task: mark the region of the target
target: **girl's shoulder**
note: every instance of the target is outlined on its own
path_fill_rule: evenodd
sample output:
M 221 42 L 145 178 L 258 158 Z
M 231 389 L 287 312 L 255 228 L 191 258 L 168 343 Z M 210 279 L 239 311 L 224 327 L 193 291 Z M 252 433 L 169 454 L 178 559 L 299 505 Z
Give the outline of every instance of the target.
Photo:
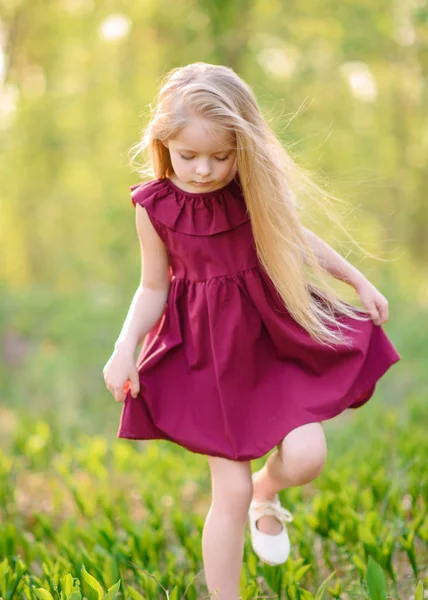
M 134 205 L 139 204 L 144 206 L 154 200 L 154 196 L 158 197 L 160 196 L 165 197 L 170 192 L 167 179 L 155 179 L 148 181 L 139 183 L 130 186 L 131 198 Z
M 149 215 L 172 230 L 191 235 L 211 235 L 235 228 L 249 220 L 249 216 L 240 185 L 238 180 L 234 180 L 225 187 L 213 192 L 191 193 L 180 189 L 167 178 L 149 180 L 148 181 L 130 186 L 131 198 L 135 207 L 138 203 L 145 208 Z

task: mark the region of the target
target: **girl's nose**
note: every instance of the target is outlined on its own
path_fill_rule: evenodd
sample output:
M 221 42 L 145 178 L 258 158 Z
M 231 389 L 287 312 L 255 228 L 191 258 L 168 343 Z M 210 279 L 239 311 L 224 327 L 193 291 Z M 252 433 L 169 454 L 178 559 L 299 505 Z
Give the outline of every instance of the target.
M 208 163 L 209 162 L 199 162 L 196 168 L 197 175 L 198 174 L 202 176 L 207 175 L 211 172 L 211 169 Z

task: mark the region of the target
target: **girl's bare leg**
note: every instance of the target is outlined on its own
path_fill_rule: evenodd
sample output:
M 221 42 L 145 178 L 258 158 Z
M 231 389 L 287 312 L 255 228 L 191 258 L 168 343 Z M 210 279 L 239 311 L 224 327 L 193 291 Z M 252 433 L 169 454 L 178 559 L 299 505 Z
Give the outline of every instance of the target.
M 232 461 L 224 458 L 207 456 L 211 472 L 212 492 L 212 502 L 206 518 L 202 535 L 202 549 L 206 582 L 210 596 L 210 600 L 239 600 L 239 585 L 243 559 L 244 537 L 247 516 L 253 493 L 250 462 Z
M 262 469 L 253 475 L 254 499 L 259 500 L 271 500 L 277 492 L 288 487 L 300 486 L 313 480 L 322 472 L 327 456 L 327 446 L 323 427 L 321 423 L 309 423 L 293 430 L 279 443 L 275 452 L 270 455 Z M 257 523 L 258 528 L 264 533 L 275 535 L 281 531 L 282 527 L 281 523 L 273 516 L 262 516 Z

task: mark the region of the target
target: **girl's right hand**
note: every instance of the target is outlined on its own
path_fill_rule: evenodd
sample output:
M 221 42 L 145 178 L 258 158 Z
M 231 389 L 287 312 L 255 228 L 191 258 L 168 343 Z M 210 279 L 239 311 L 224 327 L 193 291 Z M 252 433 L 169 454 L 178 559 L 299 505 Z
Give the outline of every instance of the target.
M 117 402 L 124 402 L 126 392 L 125 385 L 129 379 L 131 395 L 134 399 L 137 396 L 140 390 L 139 375 L 135 363 L 134 354 L 124 350 L 115 349 L 113 353 L 103 370 L 104 380 L 107 388 L 112 394 Z

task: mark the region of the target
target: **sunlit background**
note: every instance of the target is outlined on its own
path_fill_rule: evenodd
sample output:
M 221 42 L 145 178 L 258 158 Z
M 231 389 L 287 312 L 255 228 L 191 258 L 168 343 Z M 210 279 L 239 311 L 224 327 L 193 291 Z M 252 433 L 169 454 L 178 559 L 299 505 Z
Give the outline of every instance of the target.
M 425 340 L 428 297 L 427 261 L 428 239 L 427 4 L 421 0 L 345 0 L 339 3 L 273 0 L 109 2 L 105 0 L 3 0 L 0 7 L 0 178 L 2 258 L 0 262 L 1 300 L 1 418 L 4 431 L 12 433 L 17 414 L 44 416 L 59 423 L 64 430 L 116 433 L 120 409 L 103 385 L 102 368 L 109 357 L 139 280 L 140 258 L 129 186 L 141 180 L 127 153 L 138 140 L 163 75 L 171 68 L 200 60 L 230 66 L 253 87 L 266 118 L 297 161 L 346 203 L 337 205 L 352 236 L 370 256 L 365 255 L 339 230 L 322 228 L 323 236 L 366 274 L 390 300 L 390 321 L 384 326 L 404 359 L 379 385 L 378 397 L 388 403 L 402 404 L 409 395 L 427 389 Z
M 160 600 L 168 589 L 170 600 L 207 598 L 202 572 L 201 533 L 210 502 L 210 475 L 205 458 L 170 443 L 116 440 L 121 408 L 105 387 L 102 373 L 140 280 L 140 253 L 129 187 L 140 181 L 137 165 L 131 165 L 129 151 L 139 139 L 163 76 L 172 68 L 198 61 L 229 65 L 252 86 L 265 117 L 297 162 L 333 195 L 335 208 L 353 242 L 340 227 L 330 225 L 309 198 L 300 198 L 304 221 L 354 264 L 389 298 L 390 320 L 384 326 L 402 358 L 379 382 L 371 402 L 325 423 L 328 445 L 328 464 L 316 481 L 281 492 L 283 504 L 295 515 L 289 531 L 293 551 L 284 568 L 272 568 L 255 558 L 247 529 L 241 584 L 242 600 L 261 598 L 325 598 L 318 590 L 329 577 L 328 598 L 347 600 L 368 598 L 368 581 L 378 590 L 370 598 L 423 599 L 423 584 L 428 585 L 428 480 L 427 473 L 428 329 L 428 8 L 426 0 L 125 0 L 0 0 L 0 8 L 0 400 L 0 597 L 12 600 L 79 600 L 81 581 L 85 598 L 114 598 L 119 585 L 123 600 Z M 332 281 L 349 300 L 359 301 L 350 286 Z M 259 470 L 264 462 L 261 457 L 252 467 Z

